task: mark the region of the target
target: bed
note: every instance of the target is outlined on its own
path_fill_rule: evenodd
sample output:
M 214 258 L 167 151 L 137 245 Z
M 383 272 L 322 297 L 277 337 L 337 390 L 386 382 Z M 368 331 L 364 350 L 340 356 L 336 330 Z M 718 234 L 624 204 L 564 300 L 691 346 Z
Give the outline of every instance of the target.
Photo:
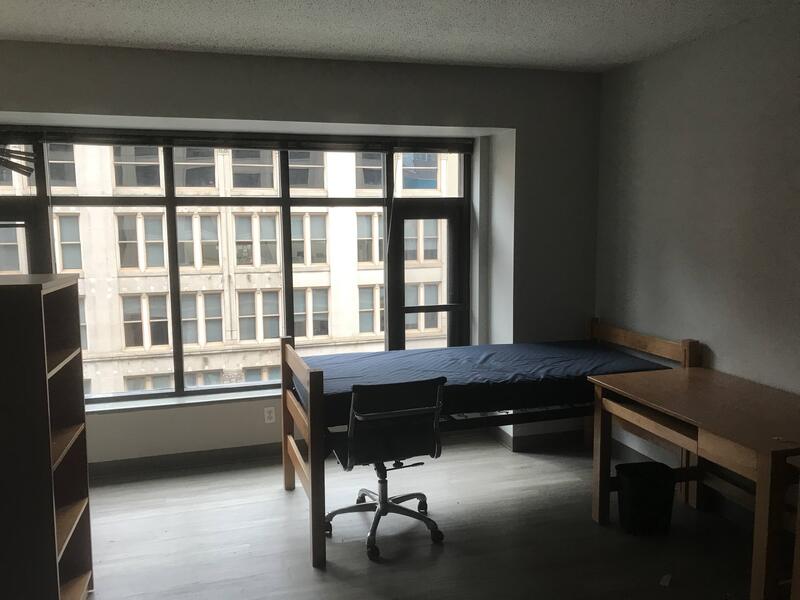
M 593 386 L 587 381 L 587 376 L 668 368 L 664 363 L 651 360 L 645 355 L 667 360 L 681 367 L 696 366 L 699 362 L 699 346 L 694 340 L 671 341 L 613 327 L 592 320 L 590 340 L 536 344 L 510 344 L 346 354 L 300 358 L 290 338 L 284 338 L 281 345 L 284 488 L 291 491 L 299 477 L 310 501 L 312 566 L 325 567 L 324 514 L 325 510 L 324 461 L 327 455 L 329 429 L 346 425 L 349 417 L 351 390 L 354 384 L 396 383 L 441 376 L 446 377 L 441 424 L 442 429 L 460 429 L 592 415 L 594 408 Z M 297 434 L 306 442 L 298 445 Z

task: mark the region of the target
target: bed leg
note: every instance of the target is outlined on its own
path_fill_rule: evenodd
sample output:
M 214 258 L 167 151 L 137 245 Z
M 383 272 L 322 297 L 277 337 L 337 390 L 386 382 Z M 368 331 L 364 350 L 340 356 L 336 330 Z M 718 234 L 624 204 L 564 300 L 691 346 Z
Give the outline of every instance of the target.
M 321 371 L 312 371 L 310 375 L 309 398 L 309 424 L 310 428 L 308 444 L 308 450 L 310 474 L 310 495 L 309 493 L 312 566 L 323 570 L 326 565 L 325 504 L 325 459 L 327 454 L 326 447 L 326 430 L 323 394 L 323 375 Z
M 282 447 L 282 455 L 284 486 L 285 490 L 290 491 L 295 489 L 295 469 L 288 452 L 287 436 L 294 436 L 294 421 L 288 409 L 286 391 L 290 384 L 291 376 L 291 371 L 286 362 L 285 355 L 285 348 L 292 343 L 292 338 L 281 338 L 281 399 L 282 433 L 281 439 Z

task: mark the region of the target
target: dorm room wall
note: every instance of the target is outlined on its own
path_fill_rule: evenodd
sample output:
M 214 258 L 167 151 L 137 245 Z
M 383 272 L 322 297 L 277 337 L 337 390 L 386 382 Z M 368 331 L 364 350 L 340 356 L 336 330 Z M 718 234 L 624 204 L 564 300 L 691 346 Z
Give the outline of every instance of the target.
M 594 259 L 599 75 L 534 70 L 310 60 L 11 42 L 0 42 L 0 70 L 9 82 L 0 96 L 0 122 L 5 121 L 3 111 L 18 111 L 50 118 L 57 113 L 232 120 L 503 128 L 514 130 L 512 144 L 503 161 L 513 160 L 513 168 L 495 162 L 497 173 L 513 174 L 513 186 L 506 186 L 501 203 L 506 228 L 486 240 L 492 274 L 488 339 L 527 341 L 583 337 L 594 306 Z M 240 408 L 221 406 L 210 411 L 191 407 L 151 410 L 138 418 L 93 414 L 89 420 L 90 457 L 94 461 L 216 448 L 231 444 L 246 445 L 275 441 L 266 425 L 252 431 L 237 427 Z M 179 411 L 178 422 L 191 425 L 212 416 L 227 435 L 206 437 L 188 427 L 173 427 L 157 436 L 135 440 L 136 430 L 160 421 L 161 410 Z M 500 147 L 509 149 L 508 138 L 499 141 Z
M 800 6 L 796 5 L 747 22 L 637 64 L 604 75 L 598 222 L 596 312 L 619 325 L 668 338 L 694 337 L 707 345 L 705 365 L 795 392 L 800 391 L 800 70 Z M 625 443 L 647 453 L 647 449 L 629 436 L 621 436 Z

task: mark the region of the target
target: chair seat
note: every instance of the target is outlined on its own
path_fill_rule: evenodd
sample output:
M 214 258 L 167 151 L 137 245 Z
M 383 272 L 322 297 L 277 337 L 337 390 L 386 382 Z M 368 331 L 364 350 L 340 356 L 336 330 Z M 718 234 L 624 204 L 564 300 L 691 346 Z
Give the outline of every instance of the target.
M 431 456 L 420 453 L 414 446 L 413 437 L 411 446 L 407 443 L 409 438 L 399 440 L 391 436 L 385 436 L 374 441 L 367 447 L 363 444 L 359 449 L 358 458 L 353 464 L 362 465 L 372 465 L 378 463 L 401 461 L 420 456 Z M 328 432 L 328 450 L 332 452 L 345 471 L 349 462 L 349 452 L 348 435 L 346 431 L 340 432 Z

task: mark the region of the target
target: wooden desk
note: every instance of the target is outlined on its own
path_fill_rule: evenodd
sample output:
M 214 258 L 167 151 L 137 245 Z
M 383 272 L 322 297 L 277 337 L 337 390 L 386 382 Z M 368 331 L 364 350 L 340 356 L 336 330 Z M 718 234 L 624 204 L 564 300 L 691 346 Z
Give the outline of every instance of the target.
M 795 543 L 794 552 L 793 571 L 791 587 L 791 600 L 800 600 L 800 486 L 798 490 L 797 521 L 795 531 Z M 800 457 L 795 456 L 788 459 L 789 464 L 796 468 L 800 473 Z
M 783 529 L 785 489 L 792 475 L 787 459 L 800 454 L 800 396 L 711 370 L 699 368 L 682 368 L 668 370 L 589 377 L 595 388 L 593 519 L 599 523 L 607 523 L 609 515 L 609 495 L 616 487 L 616 479 L 610 475 L 611 421 L 613 417 L 629 423 L 650 434 L 680 447 L 693 461 L 676 471 L 677 481 L 702 481 L 703 475 L 697 459 L 708 460 L 756 482 L 754 533 L 750 600 L 771 600 L 778 595 L 778 534 Z

